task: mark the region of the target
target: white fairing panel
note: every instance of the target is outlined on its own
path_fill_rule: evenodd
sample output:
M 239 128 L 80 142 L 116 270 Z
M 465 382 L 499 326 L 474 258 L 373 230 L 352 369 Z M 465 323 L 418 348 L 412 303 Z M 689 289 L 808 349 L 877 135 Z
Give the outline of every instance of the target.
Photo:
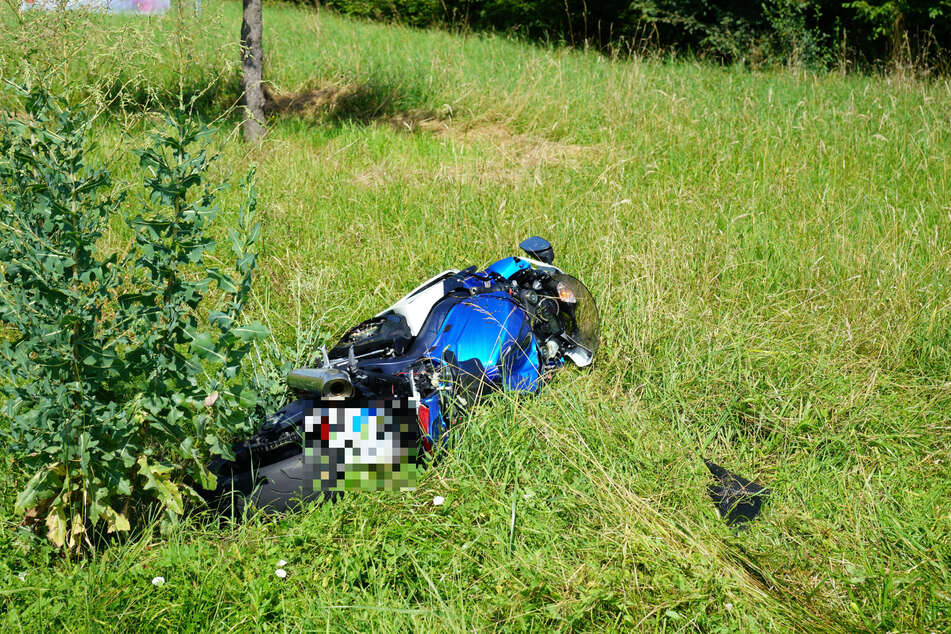
M 590 365 L 593 360 L 593 356 L 588 350 L 581 346 L 578 346 L 570 351 L 565 351 L 565 356 L 569 358 L 577 367 L 584 367 Z
M 443 279 L 458 272 L 457 270 L 447 270 L 428 280 L 409 293 L 389 308 L 378 314 L 380 316 L 391 311 L 404 317 L 413 337 L 417 335 L 435 303 L 444 297 L 444 286 L 439 280 Z

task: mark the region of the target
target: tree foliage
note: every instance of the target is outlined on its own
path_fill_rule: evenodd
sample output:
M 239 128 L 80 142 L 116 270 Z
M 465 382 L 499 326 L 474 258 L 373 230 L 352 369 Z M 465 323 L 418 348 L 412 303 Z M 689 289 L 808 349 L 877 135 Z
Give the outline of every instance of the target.
M 378 19 L 393 19 L 416 26 L 438 25 L 519 33 L 530 38 L 608 46 L 628 45 L 676 50 L 689 50 L 726 61 L 765 59 L 780 62 L 797 61 L 816 66 L 827 65 L 844 56 L 867 65 L 889 60 L 900 43 L 918 60 L 937 62 L 951 45 L 951 0 L 764 0 L 760 2 L 740 3 L 717 0 L 606 0 L 598 3 L 579 0 L 323 0 L 321 4 L 349 14 Z
M 211 488 L 215 478 L 204 466 L 209 455 L 228 455 L 230 437 L 250 429 L 245 411 L 255 405 L 258 396 L 239 371 L 253 341 L 266 334 L 262 325 L 240 323 L 257 258 L 252 251 L 261 229 L 253 220 L 255 201 L 251 172 L 244 183 L 246 196 L 228 240 L 233 270 L 208 264 L 216 245 L 208 231 L 219 210 L 215 204 L 222 187 L 209 185 L 205 175 L 213 158 L 199 142 L 206 133 L 181 116 L 169 118 L 167 130 L 151 135 L 149 145 L 137 152 L 145 194 L 128 205 L 108 172 L 91 160 L 90 120 L 41 88 L 21 91 L 23 111 L 0 118 L 0 356 L 8 369 L 2 385 L 11 451 L 32 477 L 20 493 L 15 507 L 30 523 L 44 522 L 52 542 L 72 548 L 92 543 L 91 531 L 102 526 L 109 532 L 129 530 L 132 501 L 158 502 L 171 522 L 183 513 L 194 482 Z M 106 253 L 99 244 L 111 220 L 118 217 L 131 229 L 135 239 L 126 253 Z

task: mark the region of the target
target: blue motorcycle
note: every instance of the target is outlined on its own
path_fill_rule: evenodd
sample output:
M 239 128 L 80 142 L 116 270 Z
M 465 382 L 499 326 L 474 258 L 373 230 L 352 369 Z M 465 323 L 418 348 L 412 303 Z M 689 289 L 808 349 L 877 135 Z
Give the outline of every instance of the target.
M 554 250 L 546 240 L 533 236 L 520 244 L 527 257 L 507 257 L 483 269 L 447 270 L 421 284 L 389 308 L 349 330 L 329 352 L 323 349 L 314 367 L 293 370 L 286 381 L 299 398 L 270 416 L 252 438 L 234 447 L 235 460 L 219 460 L 211 466 L 219 481 L 209 499 L 250 502 L 259 507 L 281 510 L 296 500 L 328 495 L 326 489 L 314 483 L 316 470 L 304 427 L 319 436 L 310 423 L 324 421 L 323 441 L 327 441 L 327 420 L 348 412 L 345 424 L 366 435 L 366 423 L 392 404 L 410 407 L 413 423 L 408 439 L 404 428 L 401 442 L 417 460 L 445 444 L 449 431 L 488 390 L 537 392 L 550 375 L 569 361 L 580 367 L 591 365 L 599 344 L 599 317 L 594 297 L 580 281 L 553 265 Z M 382 463 L 391 462 L 393 453 L 369 451 Z M 353 453 L 351 442 L 339 454 L 341 462 Z

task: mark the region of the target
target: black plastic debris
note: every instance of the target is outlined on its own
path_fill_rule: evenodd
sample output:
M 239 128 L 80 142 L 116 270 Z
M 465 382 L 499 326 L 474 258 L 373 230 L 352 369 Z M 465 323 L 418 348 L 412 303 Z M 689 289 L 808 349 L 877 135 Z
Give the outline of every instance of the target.
M 717 506 L 720 515 L 730 526 L 738 526 L 753 519 L 760 513 L 763 501 L 770 494 L 770 490 L 758 484 L 733 473 L 710 461 L 705 459 L 704 462 L 716 480 L 708 489 L 709 494 Z

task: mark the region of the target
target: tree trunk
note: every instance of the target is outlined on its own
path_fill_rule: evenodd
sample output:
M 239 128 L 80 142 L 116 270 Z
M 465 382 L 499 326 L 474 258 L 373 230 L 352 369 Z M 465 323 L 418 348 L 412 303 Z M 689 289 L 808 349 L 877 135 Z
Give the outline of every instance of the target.
M 241 31 L 242 83 L 243 101 L 245 116 L 243 123 L 244 137 L 249 141 L 258 141 L 264 135 L 264 112 L 265 98 L 263 90 L 262 0 L 243 0 L 243 17 Z

